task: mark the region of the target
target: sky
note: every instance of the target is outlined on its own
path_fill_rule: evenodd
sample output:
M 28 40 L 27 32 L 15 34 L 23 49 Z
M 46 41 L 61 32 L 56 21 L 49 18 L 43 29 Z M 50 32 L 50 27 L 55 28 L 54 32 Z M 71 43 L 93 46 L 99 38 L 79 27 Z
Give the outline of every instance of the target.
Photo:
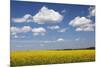
M 74 49 L 83 48 L 94 47 L 95 45 L 95 6 L 91 5 L 84 5 L 66 4 L 48 3 L 34 2 L 16 1 L 11 1 L 11 24 L 10 28 L 11 36 L 11 50 L 34 50 L 51 49 Z

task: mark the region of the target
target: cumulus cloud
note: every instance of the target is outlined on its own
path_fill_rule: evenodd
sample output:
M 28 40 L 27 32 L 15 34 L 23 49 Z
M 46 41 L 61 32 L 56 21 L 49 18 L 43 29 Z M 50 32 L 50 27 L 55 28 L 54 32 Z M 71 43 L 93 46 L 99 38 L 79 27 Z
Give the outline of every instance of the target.
M 11 32 L 14 36 L 14 34 L 19 33 L 21 32 L 20 28 L 14 27 L 9 28 L 11 29 Z
M 58 32 L 66 32 L 68 30 L 65 28 L 61 28 L 63 29 L 59 29 Z
M 69 22 L 69 26 L 70 25 L 74 27 L 76 27 L 76 31 L 94 31 L 95 24 L 94 24 L 92 20 L 85 17 L 80 17 L 78 16 L 76 17 L 72 20 Z
M 92 21 L 91 20 L 86 18 L 87 17 L 80 17 L 78 16 L 76 17 L 72 20 L 70 21 L 69 25 L 72 25 L 74 27 L 83 25 L 92 23 Z
M 12 18 L 12 21 L 16 23 L 20 23 L 27 22 L 33 22 L 33 20 L 32 15 L 28 14 L 24 15 L 23 17 L 19 18 Z
M 47 7 L 43 6 L 39 11 L 38 13 L 33 16 L 29 14 L 24 15 L 23 17 L 17 18 L 12 18 L 12 21 L 16 23 L 21 23 L 28 22 L 32 22 L 40 24 L 50 23 L 51 24 L 58 23 L 63 20 L 63 16 L 58 12 L 52 9 L 48 9 Z
M 33 35 L 37 36 L 38 35 L 45 35 L 46 31 L 46 29 L 42 27 L 38 27 L 40 28 L 34 28 L 32 29 Z
M 90 7 L 89 10 L 89 17 L 94 16 L 95 16 L 95 7 Z
M 94 31 L 94 26 L 96 25 L 92 24 L 88 24 L 86 25 L 81 26 L 77 28 L 76 27 L 76 31 Z
M 31 31 L 32 28 L 29 26 L 24 26 L 20 28 L 16 27 L 11 27 L 11 33 L 12 35 L 16 35 L 18 33 L 28 32 Z
M 56 25 L 54 26 L 49 26 L 46 28 L 53 30 L 61 29 L 60 28 L 60 26 Z
M 60 42 L 61 42 L 65 40 L 62 38 L 58 38 L 57 41 Z
M 25 26 L 21 28 L 22 33 L 23 32 L 27 32 L 31 31 L 32 28 L 29 26 Z
M 63 17 L 60 13 L 52 9 L 49 9 L 45 6 L 44 5 L 34 17 L 33 15 L 33 18 L 34 22 L 39 24 L 50 23 L 57 23 L 61 21 L 62 21 Z
M 67 31 L 67 28 L 61 28 L 60 26 L 56 25 L 54 26 L 48 26 L 47 28 L 51 30 L 56 30 L 58 32 L 62 32 L 62 33 Z
M 34 28 L 33 28 L 29 26 L 24 26 L 20 28 L 18 27 L 11 27 L 11 34 L 15 36 L 15 35 L 19 33 L 23 33 L 32 32 L 34 36 L 40 35 L 44 36 L 42 35 L 45 35 L 46 31 L 46 29 L 42 27 Z

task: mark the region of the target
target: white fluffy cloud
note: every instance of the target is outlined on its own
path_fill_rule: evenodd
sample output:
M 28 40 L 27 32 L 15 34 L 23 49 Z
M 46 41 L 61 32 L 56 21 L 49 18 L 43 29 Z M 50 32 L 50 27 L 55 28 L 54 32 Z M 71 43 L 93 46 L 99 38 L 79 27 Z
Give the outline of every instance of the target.
M 61 42 L 65 40 L 62 38 L 58 38 L 57 41 L 60 42 Z
M 60 26 L 56 25 L 54 26 L 49 26 L 46 28 L 53 30 L 61 29 L 60 28 Z
M 69 25 L 74 26 L 72 27 L 76 27 L 76 31 L 94 31 L 94 27 L 95 25 L 92 20 L 89 19 L 85 17 L 80 17 L 78 16 L 76 17 L 72 20 L 70 21 Z
M 33 16 L 33 18 L 34 22 L 39 24 L 50 23 L 57 23 L 61 21 L 62 21 L 63 17 L 60 13 L 52 9 L 48 9 L 47 7 L 43 6 L 35 16 Z
M 72 25 L 73 27 L 80 26 L 87 24 L 89 24 L 93 22 L 91 20 L 86 18 L 87 17 L 80 17 L 78 16 L 76 17 L 72 20 L 70 21 L 69 25 Z
M 94 16 L 95 16 L 95 7 L 90 7 L 89 10 L 89 17 Z
M 12 21 L 17 23 L 30 22 L 34 22 L 40 24 L 50 23 L 51 24 L 57 23 L 63 20 L 63 16 L 58 12 L 52 9 L 48 9 L 47 7 L 43 6 L 39 11 L 38 13 L 33 16 L 29 14 L 24 15 L 23 17 L 17 18 L 12 18 Z
M 36 33 L 45 32 L 47 31 L 42 27 L 38 27 L 40 28 L 34 28 L 33 27 L 32 32 L 38 32 Z
M 32 29 L 33 35 L 37 36 L 38 35 L 45 35 L 46 31 L 46 29 L 42 27 L 38 27 L 40 28 L 34 28 Z
M 56 25 L 54 26 L 48 26 L 47 28 L 51 30 L 56 30 L 58 32 L 62 32 L 62 33 L 67 31 L 67 28 L 61 28 L 60 26 Z
M 32 30 L 33 29 L 29 26 L 25 26 L 21 28 L 21 31 L 24 32 L 28 32 Z
M 65 28 L 61 28 L 63 29 L 59 29 L 58 32 L 66 32 L 68 30 Z
M 12 35 L 16 35 L 18 33 L 28 32 L 31 31 L 32 28 L 29 26 L 25 26 L 20 28 L 16 27 L 11 27 L 11 33 Z
M 96 25 L 92 24 L 88 24 L 86 25 L 81 26 L 77 28 L 76 27 L 76 31 L 94 31 L 94 26 Z
M 20 28 L 14 27 L 9 28 L 11 29 L 12 36 L 13 35 L 17 33 L 21 33 L 21 32 Z
M 34 28 L 29 27 L 31 26 L 24 26 L 20 28 L 18 27 L 11 27 L 11 34 L 14 36 L 18 34 L 16 33 L 25 33 L 29 32 L 29 31 L 33 33 L 33 35 L 37 36 L 38 35 L 43 35 L 41 36 L 45 35 L 46 31 L 46 29 L 42 27 Z
M 28 22 L 32 22 L 33 20 L 32 16 L 30 14 L 26 14 L 26 15 L 20 18 L 12 18 L 12 21 L 18 23 Z

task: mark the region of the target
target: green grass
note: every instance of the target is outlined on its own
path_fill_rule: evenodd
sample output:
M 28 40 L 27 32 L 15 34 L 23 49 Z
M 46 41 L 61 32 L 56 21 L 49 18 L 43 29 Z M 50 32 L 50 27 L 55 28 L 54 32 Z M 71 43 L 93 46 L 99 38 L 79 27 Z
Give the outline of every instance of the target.
M 38 51 L 35 50 L 31 51 L 33 50 L 29 51 L 21 51 L 11 52 L 11 67 L 16 66 L 21 66 L 30 65 L 34 65 L 49 64 L 63 63 L 67 63 L 82 62 L 86 62 L 95 61 L 95 50 L 58 50 L 60 51 L 54 50 L 41 50 L 43 51 L 36 50 Z

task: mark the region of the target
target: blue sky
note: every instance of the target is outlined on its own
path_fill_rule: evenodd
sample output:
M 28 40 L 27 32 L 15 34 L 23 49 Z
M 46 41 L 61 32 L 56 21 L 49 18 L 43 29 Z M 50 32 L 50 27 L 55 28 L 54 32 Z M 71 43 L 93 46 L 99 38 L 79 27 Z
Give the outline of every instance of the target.
M 48 3 L 32 2 L 28 2 L 16 1 L 12 1 L 11 4 L 11 39 L 11 48 L 12 50 L 31 49 L 61 49 L 78 48 L 83 48 L 90 47 L 94 46 L 95 41 L 95 7 L 92 5 L 83 5 L 65 4 Z

